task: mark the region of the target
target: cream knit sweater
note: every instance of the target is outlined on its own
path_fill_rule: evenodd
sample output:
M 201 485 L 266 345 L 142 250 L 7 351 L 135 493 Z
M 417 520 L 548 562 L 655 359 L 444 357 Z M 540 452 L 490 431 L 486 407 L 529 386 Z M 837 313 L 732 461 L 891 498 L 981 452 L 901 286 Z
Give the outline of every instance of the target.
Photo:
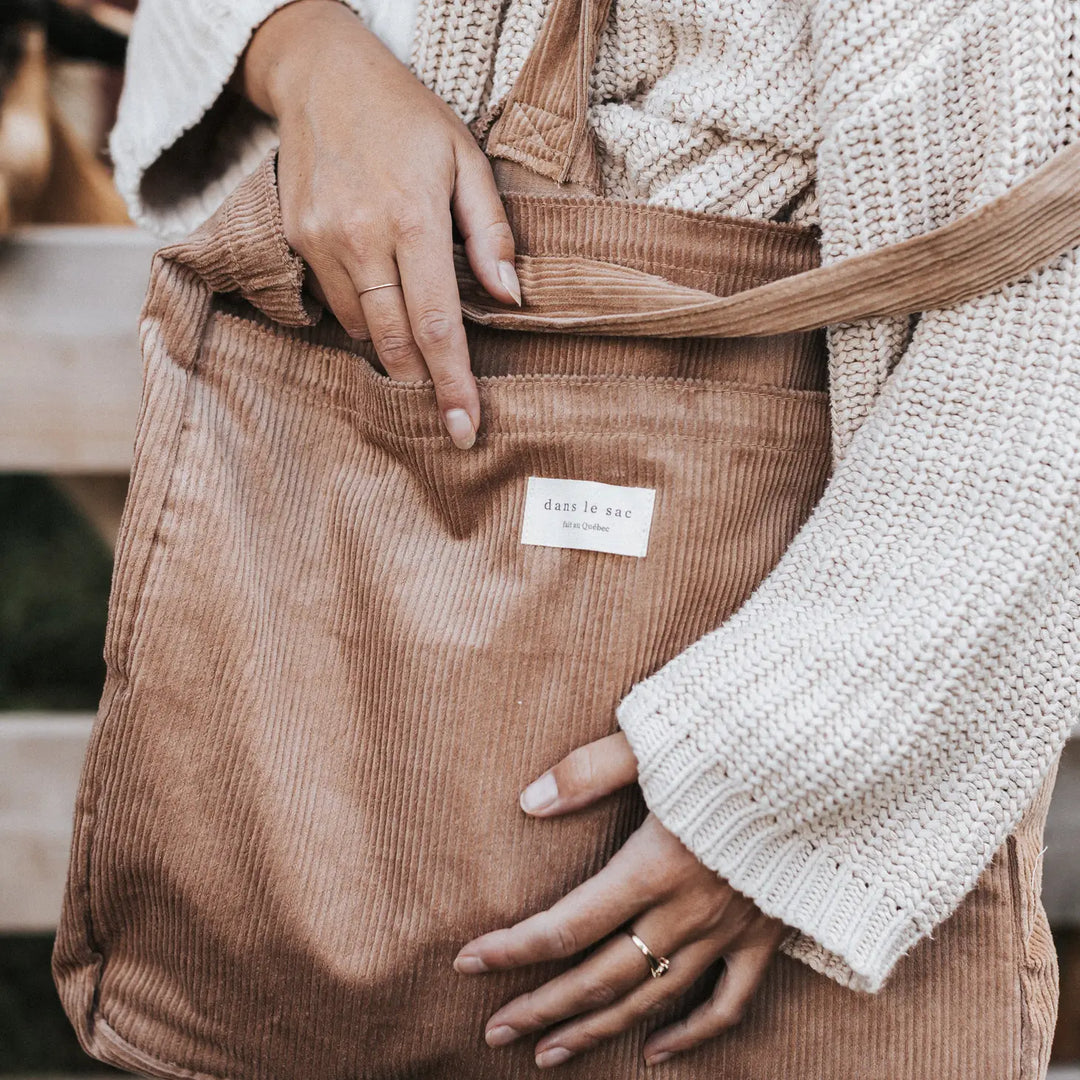
M 632 690 L 617 712 L 639 760 L 641 784 L 650 807 L 702 860 L 792 928 L 784 950 L 854 989 L 876 991 L 900 957 L 955 909 L 1028 805 L 1080 713 L 1080 258 L 1075 251 L 1019 282 L 953 308 L 831 329 L 831 385 L 837 467 L 823 499 L 778 566 L 734 617 Z M 999 194 L 1080 134 L 1080 4 L 1062 0 L 617 0 L 594 75 L 592 117 L 610 195 L 741 216 L 819 221 L 826 261 L 922 234 Z M 112 145 L 119 183 L 137 220 L 167 236 L 185 232 L 206 216 L 274 140 L 270 124 L 220 95 L 254 27 L 283 0 L 141 0 L 131 47 L 128 80 Z M 467 120 L 506 93 L 543 19 L 543 0 L 389 0 L 350 0 L 377 33 Z M 198 175 L 187 175 L 169 149 L 181 136 L 200 145 Z

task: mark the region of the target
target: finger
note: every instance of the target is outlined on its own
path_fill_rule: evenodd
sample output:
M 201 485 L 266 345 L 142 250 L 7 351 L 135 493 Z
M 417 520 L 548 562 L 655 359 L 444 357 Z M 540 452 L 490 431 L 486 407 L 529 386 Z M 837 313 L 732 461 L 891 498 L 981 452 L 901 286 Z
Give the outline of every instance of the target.
M 518 997 L 495 1012 L 487 1021 L 485 1037 L 490 1045 L 505 1045 L 521 1035 L 543 1029 L 574 1016 L 611 1005 L 651 976 L 649 962 L 623 928 L 580 963 L 534 990 Z M 651 909 L 634 920 L 634 930 L 658 957 L 667 955 L 700 936 L 696 927 L 682 916 L 675 904 L 669 903 Z M 725 943 L 714 936 L 710 952 L 714 959 L 721 954 Z M 667 980 L 671 970 L 660 978 Z
M 620 731 L 577 748 L 551 769 L 529 785 L 521 794 L 520 805 L 525 812 L 537 816 L 552 816 L 579 809 L 620 788 L 632 783 L 637 777 L 637 762 L 624 733 Z
M 537 1065 L 543 1067 L 556 1065 L 593 1048 L 605 1041 L 625 1032 L 687 992 L 721 954 L 722 945 L 709 939 L 703 939 L 686 946 L 671 957 L 669 970 L 659 978 L 642 977 L 630 991 L 610 1005 L 578 1018 L 547 1033 L 538 1041 L 534 1050 Z
M 632 838 L 601 871 L 577 887 L 552 906 L 508 928 L 492 931 L 466 944 L 454 960 L 455 970 L 468 974 L 513 968 L 548 960 L 568 957 L 599 941 L 654 903 L 665 887 L 662 873 L 646 874 L 634 854 Z
M 401 287 L 374 289 L 361 293 L 360 300 L 379 360 L 390 377 L 402 381 L 421 381 L 429 378 L 429 370 L 414 339 Z M 396 267 L 374 271 L 369 266 L 364 268 L 364 275 L 377 283 L 396 281 L 398 274 Z
M 521 290 L 514 264 L 515 251 L 513 235 L 487 157 L 473 144 L 457 149 L 457 175 L 452 203 L 453 215 L 465 243 L 466 255 L 477 278 L 491 296 L 521 306 Z
M 653 1033 L 646 1042 L 642 1050 L 647 1064 L 657 1064 L 677 1053 L 684 1052 L 724 1032 L 740 1022 L 775 953 L 775 948 L 767 945 L 756 945 L 730 953 L 727 957 L 724 973 L 711 997 L 681 1021 Z
M 453 260 L 451 219 L 448 205 L 443 211 L 432 210 L 428 218 L 399 226 L 397 260 L 413 337 L 419 347 L 435 385 L 437 401 L 447 430 L 456 446 L 465 450 L 473 444 L 480 417 L 478 391 L 471 371 Z
M 313 275 L 325 299 L 325 303 L 349 336 L 357 340 L 366 339 L 370 336 L 366 318 L 356 289 L 346 269 L 342 264 L 334 262 L 321 267 L 317 272 L 312 268 Z

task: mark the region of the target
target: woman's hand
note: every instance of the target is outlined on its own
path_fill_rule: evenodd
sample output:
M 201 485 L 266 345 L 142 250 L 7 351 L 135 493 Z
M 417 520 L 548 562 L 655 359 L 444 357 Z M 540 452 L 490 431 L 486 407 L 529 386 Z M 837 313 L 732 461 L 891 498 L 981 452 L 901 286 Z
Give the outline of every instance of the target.
M 495 299 L 520 304 L 512 234 L 486 157 L 451 109 L 421 84 L 339 0 L 299 0 L 275 12 L 256 31 L 245 54 L 241 71 L 243 92 L 258 107 L 278 120 L 280 142 L 278 178 L 285 235 L 293 248 L 307 262 L 330 309 L 352 337 L 370 337 L 389 376 L 402 380 L 432 379 L 445 425 L 457 447 L 471 447 L 479 421 L 479 399 L 468 356 L 452 256 L 452 226 L 456 222 L 475 276 Z M 392 281 L 401 287 L 363 291 Z
M 657 1064 L 716 1035 L 738 1022 L 787 930 L 706 867 L 650 814 L 603 870 L 547 909 L 507 929 L 492 931 L 466 944 L 453 963 L 463 974 L 501 970 L 572 955 L 610 935 L 614 935 L 578 965 L 499 1009 L 486 1023 L 486 1042 L 501 1047 L 528 1033 L 548 1029 L 534 1049 L 538 1066 L 555 1066 L 624 1031 L 685 992 L 721 956 L 726 965 L 711 998 L 678 1023 L 652 1033 L 643 1047 L 646 1064 Z M 521 796 L 522 809 L 535 816 L 548 817 L 579 809 L 637 779 L 636 760 L 622 732 L 580 747 L 529 786 Z M 660 977 L 650 978 L 650 964 L 623 928 L 628 924 L 657 957 L 670 958 L 670 969 Z

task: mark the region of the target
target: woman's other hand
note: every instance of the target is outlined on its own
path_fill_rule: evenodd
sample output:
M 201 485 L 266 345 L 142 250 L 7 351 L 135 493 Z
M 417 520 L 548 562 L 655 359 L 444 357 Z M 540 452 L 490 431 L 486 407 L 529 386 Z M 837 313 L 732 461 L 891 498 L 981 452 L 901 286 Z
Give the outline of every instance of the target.
M 545 1031 L 534 1049 L 538 1066 L 554 1066 L 624 1032 L 686 992 L 717 960 L 724 959 L 724 969 L 710 998 L 679 1022 L 652 1033 L 642 1048 L 646 1062 L 653 1065 L 704 1042 L 737 1023 L 788 930 L 784 924 L 763 914 L 754 903 L 705 866 L 651 814 L 603 869 L 549 908 L 509 928 L 492 931 L 464 945 L 453 964 L 463 974 L 502 970 L 573 955 L 603 941 L 587 958 L 557 977 L 504 1005 L 487 1020 L 485 1036 L 490 1045 L 502 1046 L 531 1033 Z M 533 783 L 522 794 L 522 809 L 535 816 L 548 817 L 577 810 L 637 779 L 636 761 L 623 732 L 580 747 Z M 660 977 L 650 978 L 650 964 L 625 930 L 629 925 L 657 957 L 668 957 L 671 967 Z
M 404 381 L 433 380 L 440 413 L 456 446 L 471 446 L 479 423 L 479 398 L 468 355 L 452 255 L 452 226 L 457 223 L 475 277 L 492 296 L 507 303 L 520 303 L 511 231 L 487 160 L 462 122 L 443 101 L 424 87 L 340 0 L 298 0 L 272 14 L 255 32 L 242 61 L 241 79 L 244 95 L 278 122 L 280 141 L 278 180 L 285 235 L 295 251 L 306 261 L 329 308 L 352 337 L 370 337 L 389 376 Z M 363 292 L 390 281 L 401 286 Z

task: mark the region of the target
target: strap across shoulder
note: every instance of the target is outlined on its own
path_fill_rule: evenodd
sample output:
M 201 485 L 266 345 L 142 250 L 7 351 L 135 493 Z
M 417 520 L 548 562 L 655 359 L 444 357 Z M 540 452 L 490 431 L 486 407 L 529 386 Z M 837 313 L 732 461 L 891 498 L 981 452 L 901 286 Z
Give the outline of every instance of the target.
M 593 192 L 599 192 L 600 182 L 594 141 L 588 123 L 589 82 L 601 35 L 612 0 L 552 0 L 538 37 L 487 138 L 486 149 L 489 157 L 516 162 L 547 178 L 563 183 L 573 183 Z
M 881 316 L 907 314 L 948 307 L 1017 280 L 1080 244 L 1080 143 L 1059 151 L 1046 164 L 998 197 L 942 227 L 910 239 L 721 298 L 631 269 L 580 257 L 518 257 L 518 271 L 525 302 L 521 310 L 511 312 L 475 291 L 467 292 L 464 307 L 469 317 L 481 323 L 507 328 L 667 337 L 725 337 L 760 336 L 806 330 Z

